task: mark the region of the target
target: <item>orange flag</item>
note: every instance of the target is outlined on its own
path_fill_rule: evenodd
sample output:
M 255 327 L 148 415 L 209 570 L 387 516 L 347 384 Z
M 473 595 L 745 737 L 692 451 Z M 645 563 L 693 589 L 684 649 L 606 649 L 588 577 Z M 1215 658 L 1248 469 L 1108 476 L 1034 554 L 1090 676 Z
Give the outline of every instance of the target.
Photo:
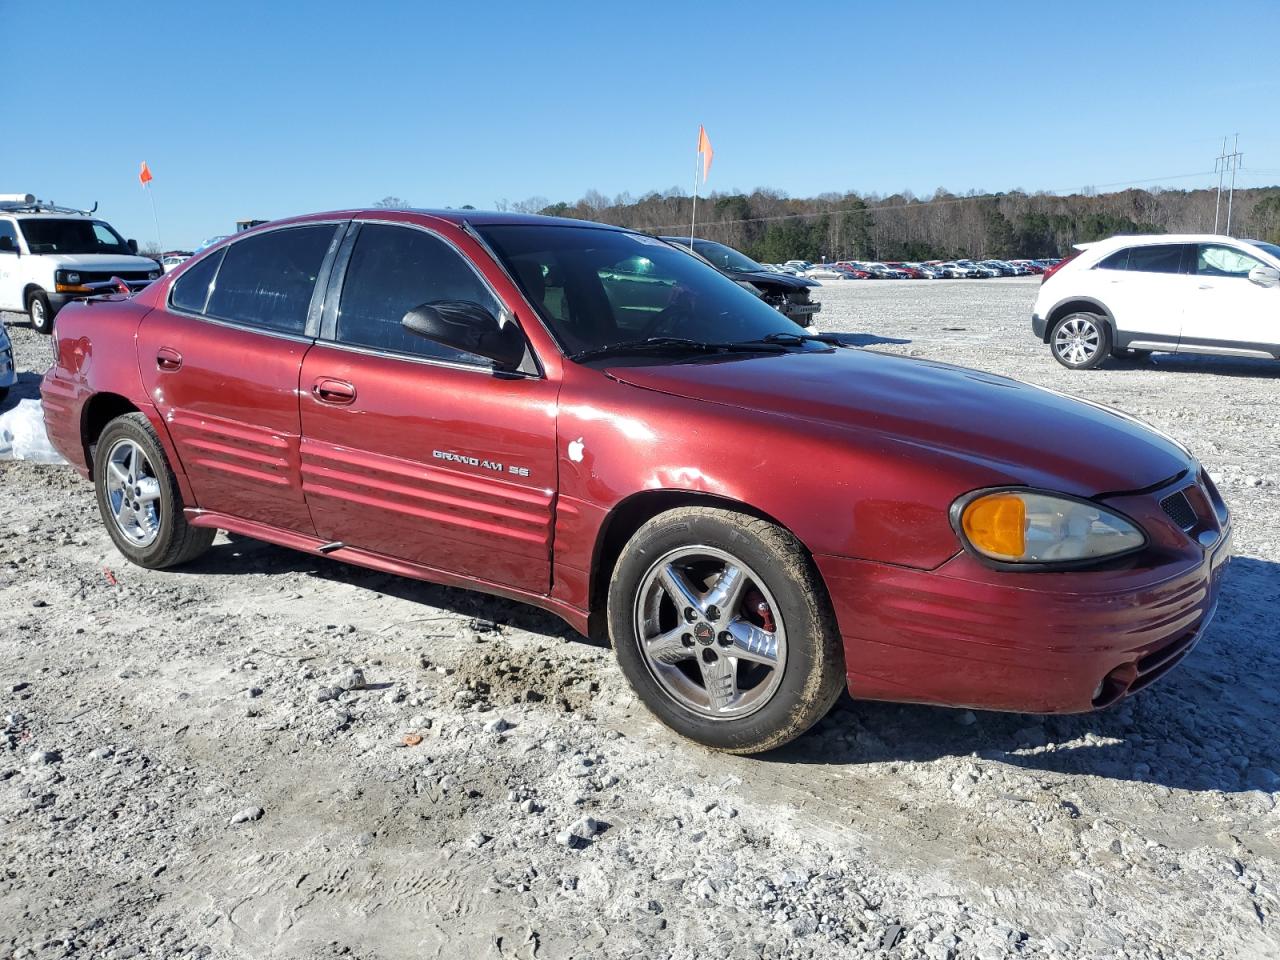
M 154 178 L 145 160 L 141 165 L 139 176 L 140 183 L 145 186 Z
M 705 183 L 708 175 L 714 153 L 711 143 L 707 135 L 704 127 L 700 125 L 699 132 L 697 153 L 702 157 L 703 165 L 703 182 Z

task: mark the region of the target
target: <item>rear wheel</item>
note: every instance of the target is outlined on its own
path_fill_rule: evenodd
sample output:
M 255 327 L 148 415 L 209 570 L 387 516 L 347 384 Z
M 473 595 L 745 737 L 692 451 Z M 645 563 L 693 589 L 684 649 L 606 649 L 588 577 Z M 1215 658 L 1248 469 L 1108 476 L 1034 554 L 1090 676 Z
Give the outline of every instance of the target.
M 608 603 L 610 634 L 620 666 L 637 694 L 662 722 L 684 736 L 711 748 L 734 753 L 754 753 L 781 746 L 804 732 L 827 713 L 845 684 L 842 647 L 827 597 L 803 548 L 788 532 L 763 520 L 715 508 L 691 507 L 665 512 L 642 526 L 624 548 L 613 574 Z
M 53 313 L 46 294 L 39 289 L 29 294 L 27 302 L 27 311 L 32 327 L 36 332 L 47 335 L 52 333 L 53 325 Z
M 164 569 L 188 562 L 208 549 L 216 533 L 214 529 L 192 527 L 186 520 L 179 488 L 153 427 L 143 413 L 131 413 L 112 420 L 103 431 L 97 443 L 94 459 L 94 479 L 100 513 L 110 536 L 121 553 L 134 564 L 151 569 Z
M 1111 353 L 1111 337 L 1109 327 L 1099 315 L 1085 312 L 1076 312 L 1063 317 L 1055 324 L 1050 338 L 1051 350 L 1058 362 L 1071 369 L 1092 369 L 1098 367 Z

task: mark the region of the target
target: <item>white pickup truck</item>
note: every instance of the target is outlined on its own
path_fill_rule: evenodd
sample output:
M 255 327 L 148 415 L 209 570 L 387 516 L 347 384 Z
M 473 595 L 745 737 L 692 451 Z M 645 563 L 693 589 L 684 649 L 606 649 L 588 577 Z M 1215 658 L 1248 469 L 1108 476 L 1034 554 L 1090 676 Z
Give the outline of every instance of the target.
M 137 241 L 124 239 L 108 223 L 87 212 L 58 207 L 39 201 L 29 194 L 0 194 L 0 310 L 26 312 L 38 333 L 51 333 L 55 314 L 66 302 L 99 293 L 116 277 L 137 289 L 162 276 L 158 261 L 137 255 Z

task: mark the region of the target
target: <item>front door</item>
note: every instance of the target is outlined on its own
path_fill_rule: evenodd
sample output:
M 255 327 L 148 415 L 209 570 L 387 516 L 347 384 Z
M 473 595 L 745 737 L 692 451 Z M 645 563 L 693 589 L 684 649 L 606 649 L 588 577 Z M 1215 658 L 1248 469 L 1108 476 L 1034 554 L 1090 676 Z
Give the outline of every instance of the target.
M 137 339 L 139 363 L 146 389 L 164 418 L 199 508 L 306 534 L 315 533 L 300 485 L 298 380 L 303 358 L 312 343 L 307 326 L 316 282 L 338 227 L 331 223 L 295 227 L 248 236 L 192 265 L 176 282 L 166 309 L 153 310 L 142 320 Z
M 1194 287 L 1193 278 L 1184 272 L 1185 244 L 1143 244 L 1118 251 L 1102 261 L 1091 271 L 1096 297 L 1109 308 L 1121 339 L 1176 345 L 1180 335 L 1186 298 Z
M 556 487 L 555 408 L 558 385 L 540 377 L 494 373 L 488 361 L 442 347 L 406 331 L 399 323 L 406 311 L 428 301 L 447 299 L 478 302 L 496 315 L 503 306 L 461 253 L 435 233 L 414 226 L 366 223 L 359 227 L 332 320 L 327 315 L 322 338 L 304 357 L 300 387 L 303 485 L 318 535 L 354 547 L 527 592 L 546 593 L 550 588 L 552 514 Z
M 1252 268 L 1263 265 L 1261 260 L 1233 246 L 1222 244 L 1205 243 L 1197 245 L 1195 261 L 1195 289 L 1188 299 L 1181 346 L 1191 352 L 1203 347 L 1280 352 L 1280 287 L 1259 285 L 1248 277 Z
M 19 240 L 15 224 L 9 220 L 0 218 L 0 310 L 25 311 L 26 307 L 22 300 L 21 258 L 19 254 Z

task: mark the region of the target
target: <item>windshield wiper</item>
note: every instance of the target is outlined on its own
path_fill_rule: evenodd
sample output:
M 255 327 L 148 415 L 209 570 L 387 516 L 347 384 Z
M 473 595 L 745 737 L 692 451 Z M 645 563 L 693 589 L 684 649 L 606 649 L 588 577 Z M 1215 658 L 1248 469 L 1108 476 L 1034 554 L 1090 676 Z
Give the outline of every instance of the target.
M 634 353 L 669 351 L 682 351 L 712 353 L 725 352 L 782 352 L 783 346 L 765 340 L 741 342 L 711 342 L 677 337 L 661 336 L 619 342 L 586 349 L 570 355 L 569 359 L 578 362 L 605 356 Z
M 743 344 L 764 344 L 797 345 L 806 342 L 815 342 L 830 346 L 846 347 L 850 346 L 831 334 L 806 334 L 786 332 L 775 332 L 754 340 L 742 341 Z

